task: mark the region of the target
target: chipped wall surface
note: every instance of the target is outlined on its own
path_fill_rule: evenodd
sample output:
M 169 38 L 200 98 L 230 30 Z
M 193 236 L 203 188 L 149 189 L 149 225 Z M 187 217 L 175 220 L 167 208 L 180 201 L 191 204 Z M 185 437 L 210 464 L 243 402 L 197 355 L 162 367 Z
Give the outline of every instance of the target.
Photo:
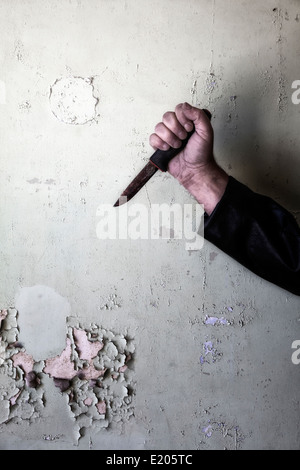
M 300 1 L 190 0 L 0 0 L 0 130 L 1 134 L 0 211 L 0 449 L 299 449 L 299 411 L 300 367 L 291 362 L 293 341 L 300 340 L 300 299 L 255 276 L 206 241 L 201 249 L 187 252 L 184 239 L 101 239 L 97 236 L 98 210 L 100 204 L 113 204 L 132 177 L 136 175 L 152 153 L 147 140 L 163 113 L 184 101 L 210 109 L 215 133 L 215 154 L 219 163 L 232 175 L 256 190 L 276 199 L 299 218 L 299 131 L 300 105 L 292 101 L 293 83 L 300 78 Z M 167 174 L 156 174 L 134 199 L 149 210 L 153 204 L 192 204 L 192 198 Z

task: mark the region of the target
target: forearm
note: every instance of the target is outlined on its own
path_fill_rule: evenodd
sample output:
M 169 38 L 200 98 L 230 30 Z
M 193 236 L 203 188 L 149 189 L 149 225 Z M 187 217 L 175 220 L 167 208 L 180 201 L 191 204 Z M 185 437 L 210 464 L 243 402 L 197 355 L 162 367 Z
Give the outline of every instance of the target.
M 206 165 L 199 166 L 196 172 L 194 167 L 191 172 L 189 165 L 181 160 L 173 159 L 169 165 L 169 172 L 178 180 L 180 184 L 186 188 L 189 192 L 198 202 L 204 206 L 205 212 L 209 215 L 211 214 L 224 195 L 228 182 L 229 178 L 225 171 L 218 166 L 216 162 L 212 162 Z

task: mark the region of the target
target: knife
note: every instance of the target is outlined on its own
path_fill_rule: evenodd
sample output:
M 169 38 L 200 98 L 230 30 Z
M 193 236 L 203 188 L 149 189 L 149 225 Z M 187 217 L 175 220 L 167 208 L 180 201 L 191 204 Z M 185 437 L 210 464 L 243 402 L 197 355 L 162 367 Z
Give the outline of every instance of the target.
M 136 177 L 132 181 L 123 192 L 119 198 L 114 205 L 114 207 L 118 207 L 127 202 L 135 196 L 140 190 L 151 178 L 158 170 L 165 172 L 167 171 L 169 162 L 172 159 L 185 148 L 190 138 L 194 133 L 196 131 L 192 130 L 187 135 L 186 139 L 182 140 L 182 145 L 178 148 L 174 148 L 170 147 L 168 150 L 164 151 L 157 149 L 150 158 L 149 161 Z M 211 120 L 211 114 L 208 110 L 203 110 L 207 115 Z

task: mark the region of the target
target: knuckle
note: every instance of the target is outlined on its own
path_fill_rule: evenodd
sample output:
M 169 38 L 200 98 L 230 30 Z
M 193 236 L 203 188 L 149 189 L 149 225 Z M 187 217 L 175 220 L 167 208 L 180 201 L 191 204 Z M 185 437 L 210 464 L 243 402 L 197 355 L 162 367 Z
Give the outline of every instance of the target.
M 184 103 L 182 103 L 178 104 L 175 108 L 175 113 L 181 112 L 183 104 Z
M 171 144 L 170 145 L 174 148 L 180 148 L 182 144 L 181 140 L 177 139 L 173 139 Z
M 194 111 L 195 118 L 198 119 L 202 117 L 204 113 L 201 109 L 197 108 L 195 108 Z
M 168 110 L 165 114 L 164 112 L 163 118 L 163 122 L 169 122 L 173 121 L 174 117 L 174 113 L 169 111 Z
M 156 139 L 156 134 L 152 134 L 149 136 L 149 140 L 150 144 L 154 143 L 154 142 Z
M 157 124 L 156 123 L 155 129 L 155 133 L 159 133 L 163 130 L 164 126 L 162 122 L 161 122 Z
M 160 141 L 159 137 L 155 134 L 151 134 L 149 138 L 149 143 L 153 148 L 157 148 L 160 142 Z

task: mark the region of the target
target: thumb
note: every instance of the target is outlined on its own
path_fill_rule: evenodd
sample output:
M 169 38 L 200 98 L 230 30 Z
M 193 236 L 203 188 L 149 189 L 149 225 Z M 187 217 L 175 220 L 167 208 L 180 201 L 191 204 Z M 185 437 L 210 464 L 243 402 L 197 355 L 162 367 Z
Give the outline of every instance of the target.
M 206 109 L 200 109 L 192 106 L 188 103 L 184 103 L 181 108 L 182 114 L 182 119 L 186 121 L 185 126 L 186 128 L 186 124 L 193 124 L 195 130 L 198 135 L 206 140 L 213 137 L 213 131 L 210 120 L 211 122 L 212 114 Z
M 210 121 L 211 121 L 212 115 L 209 110 L 205 109 L 203 109 L 203 112 L 206 114 Z

